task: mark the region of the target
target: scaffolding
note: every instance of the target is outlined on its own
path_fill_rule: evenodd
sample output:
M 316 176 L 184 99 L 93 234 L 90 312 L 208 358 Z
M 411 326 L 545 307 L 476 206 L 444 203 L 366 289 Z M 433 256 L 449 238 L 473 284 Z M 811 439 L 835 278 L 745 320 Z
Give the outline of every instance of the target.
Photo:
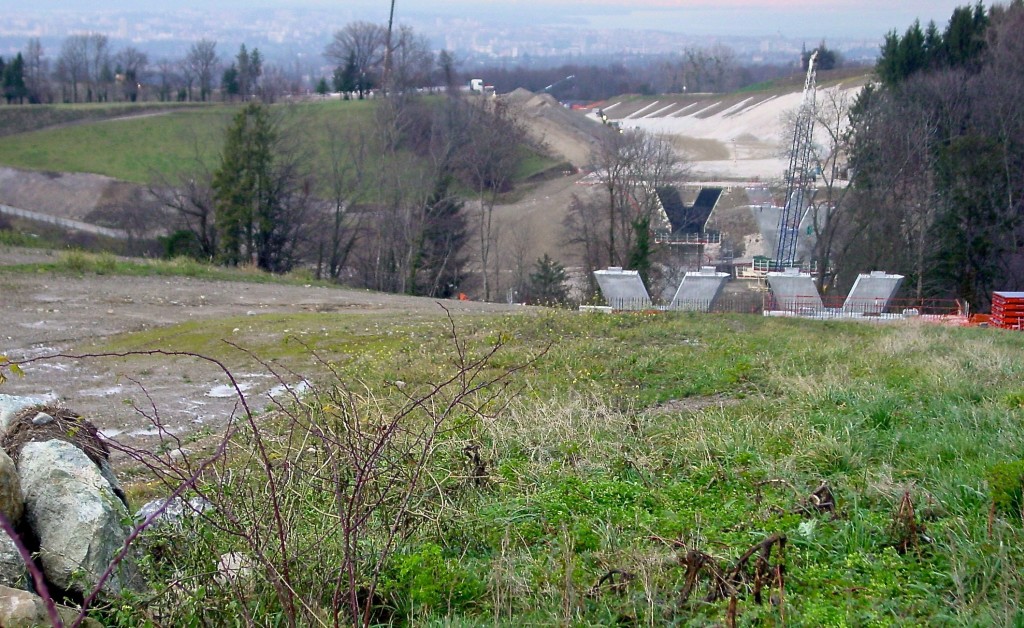
M 810 55 L 802 100 L 795 123 L 789 158 L 789 165 L 786 172 L 787 188 L 783 207 L 780 215 L 778 245 L 775 258 L 778 264 L 777 270 L 793 266 L 795 262 L 799 230 L 806 208 L 811 204 L 814 191 L 813 186 L 815 175 L 812 165 L 813 135 L 815 104 L 815 66 L 817 50 Z

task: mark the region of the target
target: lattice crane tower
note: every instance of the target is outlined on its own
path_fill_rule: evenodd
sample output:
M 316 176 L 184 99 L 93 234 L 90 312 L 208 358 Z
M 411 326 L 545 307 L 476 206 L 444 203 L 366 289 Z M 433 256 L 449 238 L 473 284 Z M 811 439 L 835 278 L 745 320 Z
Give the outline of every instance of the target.
M 816 93 L 815 80 L 816 75 L 815 64 L 818 52 L 816 49 L 810 56 L 803 95 L 795 125 L 789 157 L 789 166 L 786 174 L 787 188 L 784 205 L 780 217 L 778 246 L 775 258 L 779 270 L 785 267 L 794 265 L 800 224 L 814 193 L 813 187 L 815 176 L 812 166 L 813 135 Z

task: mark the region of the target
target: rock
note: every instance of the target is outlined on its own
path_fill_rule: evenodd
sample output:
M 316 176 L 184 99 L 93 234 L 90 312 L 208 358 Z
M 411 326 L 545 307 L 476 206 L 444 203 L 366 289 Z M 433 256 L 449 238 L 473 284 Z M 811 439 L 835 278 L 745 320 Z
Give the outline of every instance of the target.
M 0 585 L 21 588 L 25 587 L 29 575 L 25 563 L 11 538 L 0 529 Z M 0 626 L 7 625 L 0 621 Z
M 87 595 L 94 589 L 101 575 L 120 551 L 129 531 L 123 523 L 129 513 L 93 460 L 73 444 L 60 439 L 42 442 L 28 442 L 23 445 L 17 463 L 25 500 L 25 519 L 39 540 L 39 559 L 48 580 L 61 588 Z M 130 554 L 106 584 L 105 589 L 115 594 L 126 587 L 135 588 L 136 570 Z
M 141 523 L 162 508 L 163 512 L 156 516 L 150 524 L 154 526 L 170 523 L 177 523 L 185 516 L 194 516 L 214 507 L 208 501 L 198 496 L 186 501 L 180 497 L 174 498 L 164 509 L 164 505 L 168 500 L 163 498 L 150 501 L 141 507 L 135 514 L 135 523 Z
M 19 396 L 0 394 L 0 434 L 4 433 L 12 419 L 20 412 L 26 408 L 37 406 L 45 403 L 44 399 L 35 397 Z
M 23 513 L 23 499 L 20 482 L 15 464 L 4 451 L 0 448 L 0 511 L 13 526 L 17 525 Z M 11 538 L 4 532 L 0 530 L 0 585 L 20 587 L 24 585 L 28 574 L 24 561 Z
M 55 420 L 53 416 L 44 412 L 39 412 L 32 420 L 32 424 L 39 426 L 49 424 Z
M 64 440 L 82 450 L 97 467 L 110 484 L 115 493 L 127 507 L 126 496 L 109 464 L 109 448 L 95 426 L 72 410 L 56 404 L 46 404 L 25 407 L 18 411 L 8 422 L 6 431 L 0 438 L 0 444 L 17 464 L 24 444 L 31 442 L 43 442 L 51 440 Z
M 237 552 L 229 552 L 221 555 L 218 560 L 217 569 L 217 573 L 214 578 L 220 585 L 225 585 L 247 579 L 251 576 L 253 568 L 253 563 L 251 559 L 243 553 Z
M 26 628 L 52 625 L 43 599 L 27 591 L 21 590 L 0 585 L 0 626 L 7 628 Z M 57 611 L 64 625 L 71 625 L 79 615 L 77 610 L 58 604 Z M 101 624 L 92 618 L 85 618 L 80 625 L 86 628 L 102 628 Z
M 23 497 L 19 477 L 15 464 L 5 451 L 0 448 L 0 511 L 13 525 L 17 525 L 23 513 Z

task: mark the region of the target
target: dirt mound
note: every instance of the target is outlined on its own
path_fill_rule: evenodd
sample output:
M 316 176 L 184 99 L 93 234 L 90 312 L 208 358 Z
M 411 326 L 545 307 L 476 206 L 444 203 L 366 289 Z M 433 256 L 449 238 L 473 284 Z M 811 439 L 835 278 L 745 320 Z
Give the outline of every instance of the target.
M 534 93 L 524 88 L 517 88 L 517 89 L 501 96 L 502 100 L 510 104 L 517 104 L 522 105 L 534 97 Z
M 151 215 L 160 208 L 159 202 L 151 195 L 146 187 L 95 174 L 81 173 L 63 173 L 19 170 L 12 168 L 0 168 L 0 204 L 67 219 L 75 220 L 109 228 L 141 230 L 133 222 L 138 223 L 140 216 Z M 162 224 L 161 221 L 149 221 L 147 227 Z
M 535 139 L 544 143 L 552 153 L 563 157 L 577 168 L 587 167 L 602 126 L 589 118 L 583 113 L 565 107 L 549 94 L 535 94 L 521 88 L 499 98 L 517 113 Z

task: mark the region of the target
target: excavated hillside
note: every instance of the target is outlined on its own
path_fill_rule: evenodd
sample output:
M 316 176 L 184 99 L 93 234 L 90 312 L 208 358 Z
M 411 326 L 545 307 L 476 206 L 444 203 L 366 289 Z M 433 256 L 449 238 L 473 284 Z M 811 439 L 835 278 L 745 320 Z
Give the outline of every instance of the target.
M 725 95 L 697 94 L 648 97 L 624 96 L 610 99 L 587 113 L 564 107 L 549 94 L 537 94 L 521 89 L 497 97 L 553 155 L 567 163 L 562 170 L 522 185 L 509 202 L 495 208 L 500 263 L 514 280 L 520 279 L 545 252 L 569 266 L 576 265 L 566 244 L 571 238 L 564 227 L 574 197 L 586 198 L 600 192 L 583 178 L 602 129 L 599 112 L 622 128 L 638 128 L 667 136 L 690 164 L 692 183 L 683 194 L 692 198 L 701 185 L 710 184 L 727 188 L 708 226 L 729 232 L 735 254 L 745 256 L 767 252 L 756 216 L 749 216 L 747 189 L 752 181 L 779 182 L 786 167 L 785 144 L 787 117 L 799 107 L 802 96 L 801 86 L 795 84 L 770 91 Z M 134 217 L 150 212 L 157 203 L 144 187 L 96 175 L 21 171 L 0 168 L 0 204 L 115 228 L 132 228 Z M 852 98 L 867 80 L 863 76 L 839 80 L 819 89 L 819 98 Z

